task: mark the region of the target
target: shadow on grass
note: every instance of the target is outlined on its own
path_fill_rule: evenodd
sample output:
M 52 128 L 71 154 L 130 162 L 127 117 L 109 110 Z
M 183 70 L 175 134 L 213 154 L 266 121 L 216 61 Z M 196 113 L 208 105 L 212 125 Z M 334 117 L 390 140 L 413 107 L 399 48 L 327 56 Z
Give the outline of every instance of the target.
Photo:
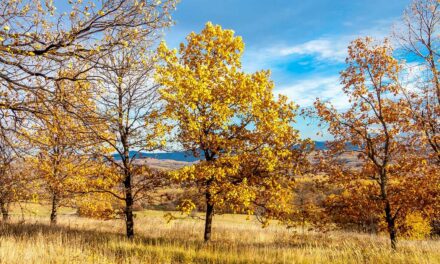
M 69 238 L 76 239 L 80 239 L 80 241 L 84 243 L 107 242 L 111 240 L 118 239 L 125 239 L 124 235 L 111 232 L 100 231 L 94 230 L 85 229 L 73 228 L 69 226 L 61 225 L 52 225 L 36 222 L 38 223 L 0 223 L 0 236 L 6 236 L 13 237 L 16 239 L 29 239 L 37 237 L 43 235 L 46 237 L 57 236 L 61 236 L 68 240 Z
M 176 230 L 176 237 L 166 236 L 160 237 L 148 236 L 148 234 L 138 234 L 133 241 L 129 241 L 124 234 L 108 231 L 85 229 L 63 225 L 51 226 L 50 224 L 38 223 L 12 223 L 0 224 L 0 236 L 7 237 L 11 237 L 17 240 L 29 240 L 33 238 L 41 238 L 42 236 L 49 241 L 52 239 L 61 237 L 63 245 L 69 246 L 74 243 L 79 243 L 82 247 L 99 255 L 106 256 L 122 261 L 133 258 L 138 258 L 147 259 L 152 262 L 160 262 L 165 259 L 169 260 L 173 263 L 183 263 L 187 262 L 206 263 L 216 262 L 229 263 L 244 263 L 258 257 L 258 255 L 267 253 L 268 249 L 276 256 L 286 249 L 300 248 L 305 247 L 318 247 L 319 245 L 310 243 L 310 241 L 303 241 L 298 237 L 291 241 L 263 242 L 259 242 L 229 241 L 224 238 L 209 243 L 205 243 L 200 239 L 192 238 L 186 238 Z M 254 252 L 254 255 L 249 254 L 245 256 L 240 252 Z
M 67 238 L 77 239 L 86 244 L 104 243 L 111 241 L 131 242 L 126 238 L 125 234 L 108 231 L 97 230 L 85 228 L 73 227 L 61 224 L 57 225 L 51 225 L 37 222 L 35 223 L 13 223 L 0 223 L 0 236 L 6 236 L 13 237 L 16 239 L 27 239 L 43 235 L 48 237 L 53 236 L 61 236 Z M 141 243 L 154 246 L 157 245 L 184 242 L 174 239 L 162 237 L 158 238 L 154 237 L 147 237 L 136 233 L 136 238 L 132 241 L 136 243 Z M 188 246 L 195 246 L 200 243 L 196 241 L 185 241 L 185 244 L 192 243 Z

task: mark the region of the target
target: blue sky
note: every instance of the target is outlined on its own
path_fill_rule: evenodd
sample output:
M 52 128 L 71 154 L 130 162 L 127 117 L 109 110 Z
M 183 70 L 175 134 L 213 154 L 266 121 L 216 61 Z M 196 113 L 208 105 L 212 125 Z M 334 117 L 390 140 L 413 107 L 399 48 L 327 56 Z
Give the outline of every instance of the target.
M 199 32 L 208 20 L 225 28 L 232 29 L 239 35 L 243 37 L 246 47 L 243 59 L 243 66 L 245 71 L 251 72 L 262 69 L 270 69 L 276 86 L 276 92 L 284 94 L 302 106 L 309 107 L 317 96 L 332 101 L 338 108 L 342 109 L 347 105 L 347 101 L 340 91 L 339 78 L 338 73 L 343 69 L 347 46 L 350 41 L 361 36 L 370 36 L 380 39 L 386 37 L 391 31 L 392 26 L 400 19 L 405 8 L 410 4 L 410 0 L 275 0 L 268 1 L 255 0 L 182 0 L 173 16 L 176 23 L 171 29 L 166 32 L 166 40 L 169 46 L 177 47 L 191 31 Z M 310 137 L 315 140 L 330 139 L 324 131 L 324 137 L 315 136 L 319 129 L 311 121 L 299 118 L 296 126 L 302 133 L 302 137 Z

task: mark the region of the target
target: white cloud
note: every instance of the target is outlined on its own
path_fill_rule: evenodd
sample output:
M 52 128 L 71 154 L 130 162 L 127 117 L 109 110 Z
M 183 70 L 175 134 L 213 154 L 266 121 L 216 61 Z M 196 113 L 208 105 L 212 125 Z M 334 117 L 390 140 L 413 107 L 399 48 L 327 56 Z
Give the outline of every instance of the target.
M 275 94 L 282 94 L 286 96 L 294 102 L 302 107 L 308 107 L 312 106 L 314 101 L 318 98 L 325 100 L 329 100 L 336 108 L 341 109 L 346 108 L 349 104 L 348 99 L 342 91 L 342 87 L 340 83 L 339 76 L 335 75 L 336 76 L 320 77 L 315 77 L 308 79 L 304 79 L 287 86 L 281 87 L 275 90 Z
M 348 44 L 348 40 L 325 38 L 321 38 L 313 40 L 307 42 L 292 46 L 273 49 L 279 56 L 300 55 L 311 55 L 316 56 L 317 59 L 322 60 L 327 60 L 341 62 L 345 61 L 346 53 L 346 48 Z
M 274 80 L 277 85 L 274 93 L 285 95 L 294 102 L 302 107 L 312 107 L 317 97 L 322 100 L 331 102 L 338 110 L 346 110 L 350 105 L 348 97 L 343 93 L 340 81 L 339 73 L 347 55 L 347 48 L 350 42 L 357 38 L 369 36 L 374 38 L 380 40 L 388 36 L 390 29 L 396 18 L 390 18 L 380 21 L 373 21 L 368 25 L 374 25 L 362 31 L 336 35 L 324 35 L 298 43 L 292 42 L 282 42 L 283 40 L 270 46 L 262 47 L 254 46 L 246 50 L 243 59 L 243 66 L 245 71 L 252 72 L 263 69 L 272 69 L 274 74 Z M 309 120 L 299 119 L 297 124 L 302 134 L 318 140 L 329 139 L 333 138 L 325 131 L 323 137 L 315 136 L 315 132 L 322 129 Z M 291 65 L 298 68 L 293 70 Z M 349 21 L 347 25 L 353 22 Z
M 359 32 L 340 35 L 331 35 L 323 36 L 300 43 L 284 44 L 276 43 L 269 47 L 252 47 L 246 50 L 243 60 L 243 64 L 245 71 L 252 72 L 262 69 L 273 69 L 275 73 L 275 83 L 284 83 L 274 91 L 278 94 L 283 94 L 287 96 L 302 107 L 307 107 L 312 106 L 314 101 L 318 98 L 330 101 L 336 108 L 341 109 L 347 108 L 349 105 L 348 99 L 342 91 L 342 86 L 339 79 L 339 68 L 334 65 L 344 63 L 347 53 L 347 48 L 350 42 L 360 37 L 370 36 L 378 40 L 385 38 L 389 33 L 390 29 L 396 18 L 390 18 L 385 20 L 372 22 L 373 26 Z M 317 62 L 320 68 L 312 69 L 308 76 L 298 80 L 295 74 L 291 74 L 290 69 L 285 68 L 281 65 L 286 65 L 295 61 L 298 65 L 307 64 L 313 64 Z M 307 62 L 301 59 L 307 55 Z
M 334 36 L 330 36 L 322 37 L 294 45 L 288 45 L 273 47 L 269 49 L 273 57 L 284 57 L 294 55 L 304 56 L 307 55 L 314 56 L 318 61 L 339 62 L 344 62 L 347 55 L 347 47 L 349 46 L 350 42 L 360 37 L 370 36 L 379 40 L 385 38 L 388 34 L 388 27 L 374 27 L 370 29 L 362 31 L 357 34 L 353 34 Z
M 392 25 L 395 22 L 396 18 L 392 18 L 373 22 L 374 26 L 360 31 L 355 34 L 331 35 L 323 36 L 300 43 L 290 44 L 286 44 L 276 43 L 272 46 L 268 47 L 255 47 L 245 52 L 244 63 L 245 70 L 253 70 L 267 68 L 274 62 L 289 60 L 296 60 L 288 56 L 311 56 L 315 60 L 322 62 L 339 63 L 343 63 L 347 55 L 347 48 L 351 41 L 355 40 L 356 38 L 369 36 L 374 38 L 380 40 L 388 36 Z
M 421 93 L 423 88 L 426 88 L 426 80 L 432 78 L 429 73 L 431 72 L 427 71 L 427 67 L 425 64 L 417 62 L 404 62 L 403 67 L 400 78 L 401 84 L 407 92 L 417 93 Z

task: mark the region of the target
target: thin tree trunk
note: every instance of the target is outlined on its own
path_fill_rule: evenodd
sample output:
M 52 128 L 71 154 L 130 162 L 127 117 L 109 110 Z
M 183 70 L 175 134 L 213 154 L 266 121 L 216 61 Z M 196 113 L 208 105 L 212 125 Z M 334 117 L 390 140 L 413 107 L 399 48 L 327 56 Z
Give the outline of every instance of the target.
M 208 190 L 207 192 L 206 190 L 206 206 L 207 206 L 206 210 L 205 225 L 204 236 L 204 240 L 205 242 L 209 242 L 211 238 L 212 223 L 214 212 L 214 206 L 211 201 L 211 195 Z
M 124 121 L 126 119 L 124 109 L 124 103 L 123 99 L 124 95 L 122 84 L 119 84 L 117 88 L 118 90 L 118 118 L 119 116 L 118 128 L 120 136 L 120 139 L 123 149 L 122 161 L 124 169 L 123 172 L 125 177 L 123 182 L 125 190 L 125 207 L 124 214 L 125 212 L 126 234 L 127 238 L 131 241 L 134 237 L 134 229 L 133 208 L 134 198 L 133 200 L 132 185 L 132 176 L 130 160 L 130 146 L 128 138 L 128 133 L 129 129 L 125 126 Z
M 52 198 L 52 205 L 50 219 L 50 224 L 52 225 L 56 225 L 57 223 L 57 211 L 59 203 L 59 198 L 57 194 L 57 193 L 54 192 Z
M 125 188 L 125 208 L 126 228 L 126 234 L 128 239 L 132 240 L 134 237 L 134 229 L 133 208 L 133 200 L 131 182 L 131 175 L 127 172 L 126 177 L 126 178 L 124 182 Z
M 0 201 L 0 205 L 2 216 L 3 223 L 4 222 L 8 222 L 9 218 L 9 212 L 7 204 L 6 204 L 2 201 L 1 203 Z

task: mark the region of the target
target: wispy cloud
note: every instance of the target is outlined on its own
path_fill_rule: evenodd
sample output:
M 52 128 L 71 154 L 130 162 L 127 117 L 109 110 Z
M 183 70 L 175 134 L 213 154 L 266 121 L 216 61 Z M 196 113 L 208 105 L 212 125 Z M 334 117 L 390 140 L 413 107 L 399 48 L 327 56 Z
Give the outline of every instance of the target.
M 348 40 L 335 39 L 329 38 L 321 38 L 313 40 L 301 44 L 273 49 L 273 53 L 278 53 L 279 56 L 302 55 L 311 55 L 316 56 L 317 59 L 322 60 L 327 60 L 339 62 L 344 62 L 346 55 L 346 49 Z
M 396 18 L 389 18 L 391 19 L 372 22 L 371 27 L 353 34 L 331 35 L 323 36 L 300 43 L 292 44 L 274 44 L 270 47 L 256 48 L 255 46 L 245 53 L 244 64 L 245 71 L 253 71 L 261 69 L 273 69 L 276 75 L 275 81 L 277 85 L 276 93 L 285 95 L 302 107 L 307 107 L 312 106 L 314 101 L 318 98 L 330 101 L 336 108 L 341 109 L 347 108 L 349 104 L 348 99 L 342 91 L 342 87 L 340 83 L 339 72 L 344 66 L 344 62 L 347 55 L 347 48 L 351 41 L 359 37 L 371 36 L 379 40 L 388 36 L 391 26 Z M 282 65 L 294 65 L 294 69 Z
M 360 37 L 371 36 L 377 39 L 382 39 L 387 36 L 393 20 L 378 21 L 376 26 L 362 31 L 357 34 L 338 35 L 332 36 L 326 36 L 304 42 L 299 44 L 279 46 L 271 48 L 270 50 L 273 55 L 281 57 L 295 55 L 302 56 L 306 55 L 316 57 L 314 58 L 321 61 L 338 62 L 344 62 L 347 55 L 347 48 L 351 41 Z
M 371 27 L 360 31 L 355 34 L 331 35 L 323 36 L 300 43 L 288 44 L 276 43 L 269 47 L 251 47 L 246 53 L 244 64 L 245 68 L 252 70 L 264 67 L 270 67 L 274 62 L 287 61 L 294 61 L 305 57 L 309 57 L 311 61 L 322 63 L 343 63 L 347 55 L 347 48 L 350 42 L 360 37 L 370 36 L 377 39 L 383 39 L 389 35 L 391 27 L 396 20 L 396 17 L 384 20 L 378 20 L 371 23 Z
M 322 77 L 318 77 L 300 80 L 290 85 L 278 88 L 274 91 L 278 94 L 282 94 L 286 96 L 294 102 L 302 107 L 308 107 L 312 106 L 314 101 L 318 98 L 331 101 L 334 106 L 339 109 L 345 109 L 348 105 L 348 99 L 342 91 L 342 87 L 340 83 L 339 76 L 335 75 L 334 76 Z

